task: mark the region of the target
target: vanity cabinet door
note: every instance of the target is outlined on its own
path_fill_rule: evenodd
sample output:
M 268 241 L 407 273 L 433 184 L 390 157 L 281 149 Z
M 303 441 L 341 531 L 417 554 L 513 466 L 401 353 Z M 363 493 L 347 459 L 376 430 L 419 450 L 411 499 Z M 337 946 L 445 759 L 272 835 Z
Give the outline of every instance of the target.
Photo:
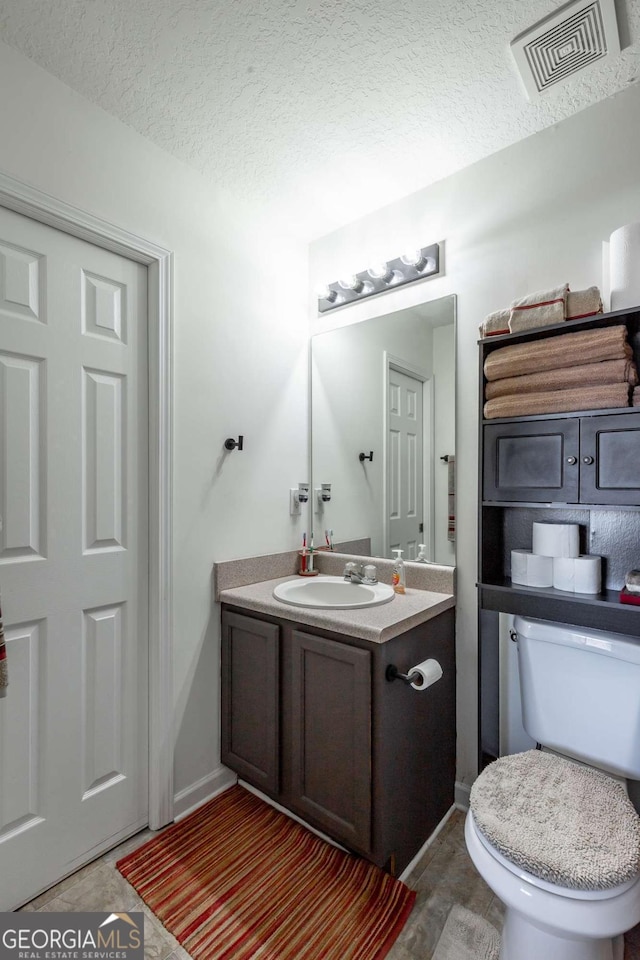
M 604 504 L 640 505 L 640 412 L 620 415 L 615 414 L 581 419 L 581 433 L 580 458 L 581 463 L 580 486 L 581 500 L 586 503 Z
M 579 421 L 574 419 L 545 420 L 509 422 L 484 425 L 483 497 L 485 501 L 560 502 L 573 503 L 579 500 Z
M 279 744 L 280 740 L 280 706 L 279 699 L 280 677 L 280 626 L 225 610 L 222 614 L 222 665 L 221 756 L 222 762 L 255 786 L 270 794 L 277 794 L 280 786 Z
M 296 812 L 338 840 L 357 850 L 369 852 L 371 844 L 371 651 L 293 630 L 289 639 L 291 678 L 288 726 L 291 732 L 291 803 Z

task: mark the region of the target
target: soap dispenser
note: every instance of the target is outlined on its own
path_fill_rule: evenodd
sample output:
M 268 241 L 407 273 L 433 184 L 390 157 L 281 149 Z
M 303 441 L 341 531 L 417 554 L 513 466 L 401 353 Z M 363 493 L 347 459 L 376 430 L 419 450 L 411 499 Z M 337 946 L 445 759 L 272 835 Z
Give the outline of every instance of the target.
M 405 567 L 404 562 L 402 559 L 402 549 L 398 548 L 393 548 L 392 552 L 397 555 L 394 563 L 392 577 L 392 584 L 394 591 L 398 594 L 405 594 Z

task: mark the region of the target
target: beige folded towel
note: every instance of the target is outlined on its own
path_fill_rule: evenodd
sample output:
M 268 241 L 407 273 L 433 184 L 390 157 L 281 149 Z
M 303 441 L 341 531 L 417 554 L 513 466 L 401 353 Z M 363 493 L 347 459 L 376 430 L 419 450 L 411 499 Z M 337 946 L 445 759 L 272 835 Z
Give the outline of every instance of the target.
M 481 338 L 492 336 L 506 334 L 510 332 L 509 327 L 510 309 L 498 310 L 493 312 L 488 315 L 480 326 L 479 330 Z
M 540 414 L 602 409 L 629 406 L 629 383 L 609 384 L 542 392 L 534 394 L 510 395 L 489 400 L 484 407 L 485 420 L 500 417 L 513 417 Z
M 598 286 L 592 286 L 587 289 L 573 292 L 569 291 L 567 299 L 566 316 L 567 319 L 579 319 L 601 313 L 603 308 L 600 292 Z
M 612 359 L 633 358 L 633 352 L 626 340 L 627 332 L 625 324 L 600 329 L 568 333 L 531 342 L 510 344 L 491 352 L 485 361 L 484 370 L 486 378 L 491 381 L 503 378 L 567 367 L 572 364 L 582 364 Z
M 593 384 L 616 383 L 628 382 L 632 387 L 639 383 L 637 368 L 634 360 L 620 359 L 585 364 L 501 379 L 487 383 L 485 390 L 485 400 L 490 400 L 501 396 L 537 393 Z
M 636 407 L 640 407 L 640 388 L 636 387 L 633 391 L 632 400 L 632 406 Z
M 509 329 L 513 333 L 563 322 L 566 316 L 566 302 L 569 289 L 569 284 L 565 284 L 551 290 L 541 291 L 513 301 L 511 305 L 509 325 Z

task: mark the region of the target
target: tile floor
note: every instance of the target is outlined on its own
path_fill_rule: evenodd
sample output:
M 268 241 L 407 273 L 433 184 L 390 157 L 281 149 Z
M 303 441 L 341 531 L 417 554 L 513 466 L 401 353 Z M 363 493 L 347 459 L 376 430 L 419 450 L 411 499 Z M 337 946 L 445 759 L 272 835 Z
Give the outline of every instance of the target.
M 417 891 L 416 904 L 407 924 L 389 954 L 387 960 L 430 960 L 451 907 L 457 903 L 484 917 L 500 929 L 503 907 L 477 873 L 466 851 L 463 833 L 464 814 L 456 810 L 441 832 L 414 869 L 406 883 Z M 166 930 L 115 867 L 116 860 L 141 844 L 152 835 L 150 831 L 143 831 L 100 859 L 82 869 L 25 906 L 24 910 L 53 911 L 79 911 L 126 910 L 141 911 L 145 914 L 145 955 L 148 960 L 188 960 L 189 955 Z M 626 935 L 625 960 L 640 960 L 640 925 Z

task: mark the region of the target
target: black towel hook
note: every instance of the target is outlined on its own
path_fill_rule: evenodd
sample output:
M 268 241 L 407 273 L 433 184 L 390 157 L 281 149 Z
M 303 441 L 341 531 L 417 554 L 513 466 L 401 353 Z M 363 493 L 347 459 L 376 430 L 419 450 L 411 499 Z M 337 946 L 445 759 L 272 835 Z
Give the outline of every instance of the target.
M 371 452 L 367 455 L 363 452 L 359 453 L 359 458 L 360 462 L 365 462 L 363 461 L 368 460 L 372 462 L 373 458 L 373 451 L 369 451 Z
M 243 435 L 239 435 L 237 440 L 230 438 L 225 440 L 224 446 L 227 450 L 231 451 L 237 448 L 239 451 L 243 451 Z

